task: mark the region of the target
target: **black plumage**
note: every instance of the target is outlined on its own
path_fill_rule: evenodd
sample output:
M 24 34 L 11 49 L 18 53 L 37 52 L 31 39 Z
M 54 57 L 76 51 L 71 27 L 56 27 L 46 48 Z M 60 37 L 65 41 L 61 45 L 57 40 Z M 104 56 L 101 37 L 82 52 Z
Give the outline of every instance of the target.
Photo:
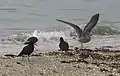
M 69 48 L 69 44 L 65 41 L 64 41 L 63 37 L 60 37 L 60 41 L 59 46 L 60 50 L 63 51 L 67 52 Z
M 34 46 L 35 44 L 38 40 L 37 35 L 38 31 L 36 30 L 35 30 L 32 37 L 28 38 L 27 41 L 23 44 L 27 44 L 27 46 L 25 46 L 22 50 L 18 55 L 18 56 L 22 56 L 22 58 L 25 54 L 26 55 L 28 56 L 28 60 L 29 60 L 29 56 L 34 50 Z M 37 45 L 37 44 L 36 43 L 36 45 Z
M 28 38 L 28 40 L 23 44 L 28 44 L 32 43 L 35 44 L 38 40 L 38 38 L 36 37 L 32 37 Z
M 22 56 L 27 55 L 28 57 L 28 62 L 29 60 L 29 56 L 34 50 L 34 45 L 35 44 L 31 43 L 29 44 L 22 49 L 22 50 L 18 55 L 18 56 Z
M 28 44 L 30 45 L 25 46 L 22 50 L 18 56 L 27 55 L 29 56 L 34 50 L 34 45 L 32 44 Z

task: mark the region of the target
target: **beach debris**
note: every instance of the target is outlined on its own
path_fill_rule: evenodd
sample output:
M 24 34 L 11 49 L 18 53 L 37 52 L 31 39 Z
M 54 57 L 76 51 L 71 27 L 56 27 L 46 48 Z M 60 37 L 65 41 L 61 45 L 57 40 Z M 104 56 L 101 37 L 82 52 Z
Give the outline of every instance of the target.
M 20 62 L 16 62 L 18 64 L 22 64 Z
M 90 67 L 87 67 L 87 69 L 91 69 L 90 70 L 94 68 Z
M 110 72 L 105 68 L 101 68 L 100 71 L 103 72 Z
M 92 51 L 97 52 L 107 52 L 105 53 L 110 52 L 112 52 L 117 53 L 115 52 L 120 52 L 120 50 L 112 50 L 109 48 L 94 48 L 96 49 Z
M 63 55 L 70 56 L 74 56 L 74 54 L 70 52 L 65 52 L 67 53 L 61 52 L 57 52 L 53 51 L 53 52 L 42 53 L 43 55 L 48 56 L 52 56 Z
M 108 64 L 108 66 L 114 68 L 118 69 L 120 67 L 120 63 L 110 63 L 112 64 Z
M 55 73 L 59 73 L 57 71 L 53 69 L 52 71 Z
M 43 53 L 35 53 L 37 54 L 33 54 L 30 56 L 42 56 Z
M 63 55 L 71 56 L 74 56 L 74 54 L 70 52 L 68 52 Z
M 5 65 L 5 67 L 12 67 L 12 65 Z
M 58 52 L 53 52 L 55 51 L 51 52 L 43 53 L 43 55 L 50 56 L 54 56 L 59 55 L 64 53 Z
M 115 54 L 111 55 L 106 55 L 106 60 L 110 61 L 115 60 L 116 61 L 120 61 L 120 54 Z
M 92 63 L 90 63 L 96 65 L 98 68 L 100 65 L 100 63 L 94 62 Z
M 67 63 L 76 62 L 76 60 L 72 60 L 68 61 L 70 60 L 66 61 L 63 61 L 65 60 L 59 62 L 63 63 Z
M 74 53 L 77 54 L 81 51 L 80 50 L 78 47 L 74 47 Z
M 93 52 L 95 50 L 89 49 L 80 49 L 80 51 L 84 51 Z
M 44 76 L 44 73 L 40 73 L 40 75 Z
M 116 75 L 110 74 L 108 75 L 110 76 L 114 76 Z
M 81 62 L 87 64 L 89 64 L 89 62 L 83 59 L 78 59 L 77 62 Z
M 96 53 L 92 53 L 91 56 L 94 60 L 95 59 L 105 60 L 105 57 L 103 55 Z
M 88 51 L 80 51 L 79 56 L 80 58 L 84 59 L 90 57 L 88 56 L 92 54 Z
M 88 61 L 81 59 L 77 59 L 79 60 L 69 60 L 65 61 L 65 60 L 59 62 L 64 63 L 71 63 L 75 62 L 80 63 L 81 62 L 87 64 L 89 64 L 89 62 L 86 62 Z
M 115 48 L 112 46 L 107 45 L 109 46 L 104 46 L 100 47 L 104 49 L 105 48 Z
M 80 65 L 75 65 L 72 67 L 79 68 L 80 68 Z
M 24 66 L 26 66 L 21 63 L 22 62 L 17 61 L 16 63 L 21 65 Z

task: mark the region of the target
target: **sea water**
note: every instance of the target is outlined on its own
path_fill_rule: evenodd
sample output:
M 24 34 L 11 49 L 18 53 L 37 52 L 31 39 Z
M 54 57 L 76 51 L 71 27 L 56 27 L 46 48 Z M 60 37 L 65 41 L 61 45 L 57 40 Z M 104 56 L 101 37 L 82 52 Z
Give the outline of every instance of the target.
M 56 21 L 56 19 L 60 19 L 69 21 L 79 25 L 79 27 L 83 29 L 90 19 L 90 17 L 97 13 L 101 14 L 100 15 L 100 18 L 97 25 L 95 27 L 92 31 L 92 38 L 90 42 L 84 44 L 84 48 L 93 48 L 91 49 L 99 48 L 105 46 L 111 46 L 110 50 L 111 49 L 119 49 L 120 47 L 120 11 L 119 9 L 120 5 L 120 1 L 118 0 L 69 0 L 0 0 L 0 55 L 3 55 L 7 53 L 11 53 L 18 54 L 22 49 L 25 45 L 23 43 L 31 36 L 32 36 L 34 30 L 38 30 L 39 31 L 38 35 L 39 41 L 37 42 L 38 46 L 36 46 L 35 50 L 38 50 L 42 52 L 47 51 L 56 51 L 60 48 L 58 46 L 59 42 L 59 38 L 62 37 L 69 43 L 70 47 L 70 48 L 79 47 L 80 47 L 80 43 L 77 38 L 76 34 L 73 28 L 68 25 Z

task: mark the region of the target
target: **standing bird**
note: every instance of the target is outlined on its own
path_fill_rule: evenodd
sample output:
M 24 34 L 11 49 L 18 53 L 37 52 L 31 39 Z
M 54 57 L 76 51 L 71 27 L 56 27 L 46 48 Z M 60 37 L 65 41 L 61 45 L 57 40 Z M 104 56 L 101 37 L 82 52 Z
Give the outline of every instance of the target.
M 91 31 L 97 23 L 99 19 L 99 14 L 96 14 L 92 16 L 88 24 L 87 24 L 83 30 L 80 29 L 79 26 L 78 26 L 75 24 L 65 21 L 57 19 L 55 20 L 62 22 L 71 26 L 72 27 L 73 27 L 77 34 L 79 39 L 79 42 L 81 42 L 81 49 L 83 47 L 83 43 L 86 43 L 90 41 L 91 39 L 91 34 L 90 33 Z
M 34 44 L 32 43 L 30 43 L 26 46 L 25 46 L 19 54 L 18 56 L 22 56 L 27 55 L 28 57 L 28 62 L 29 60 L 29 56 L 34 50 Z
M 33 36 L 29 38 L 28 39 L 24 44 L 28 44 L 32 43 L 35 44 L 38 40 L 37 36 L 38 32 L 37 30 L 34 30 Z
M 65 41 L 64 41 L 63 37 L 60 37 L 60 41 L 59 46 L 60 50 L 63 51 L 67 52 L 69 48 L 69 44 Z
M 34 45 L 38 40 L 37 36 L 38 32 L 39 31 L 35 30 L 32 37 L 28 38 L 28 40 L 23 44 L 27 44 L 29 45 L 25 46 L 19 54 L 18 56 L 22 56 L 27 55 L 28 57 L 28 62 L 29 60 L 29 56 L 34 50 Z

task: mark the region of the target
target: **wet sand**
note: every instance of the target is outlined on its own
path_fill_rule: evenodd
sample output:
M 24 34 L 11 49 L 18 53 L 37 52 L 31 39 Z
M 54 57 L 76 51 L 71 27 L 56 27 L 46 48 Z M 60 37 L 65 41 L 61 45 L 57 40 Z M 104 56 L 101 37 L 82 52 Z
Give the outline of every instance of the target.
M 108 52 L 84 50 L 79 50 L 79 53 L 74 52 L 65 54 L 66 53 L 56 52 L 41 53 L 33 54 L 28 62 L 27 58 L 22 59 L 21 57 L 7 57 L 9 56 L 1 57 L 0 60 L 0 76 L 120 76 L 120 52 Z

